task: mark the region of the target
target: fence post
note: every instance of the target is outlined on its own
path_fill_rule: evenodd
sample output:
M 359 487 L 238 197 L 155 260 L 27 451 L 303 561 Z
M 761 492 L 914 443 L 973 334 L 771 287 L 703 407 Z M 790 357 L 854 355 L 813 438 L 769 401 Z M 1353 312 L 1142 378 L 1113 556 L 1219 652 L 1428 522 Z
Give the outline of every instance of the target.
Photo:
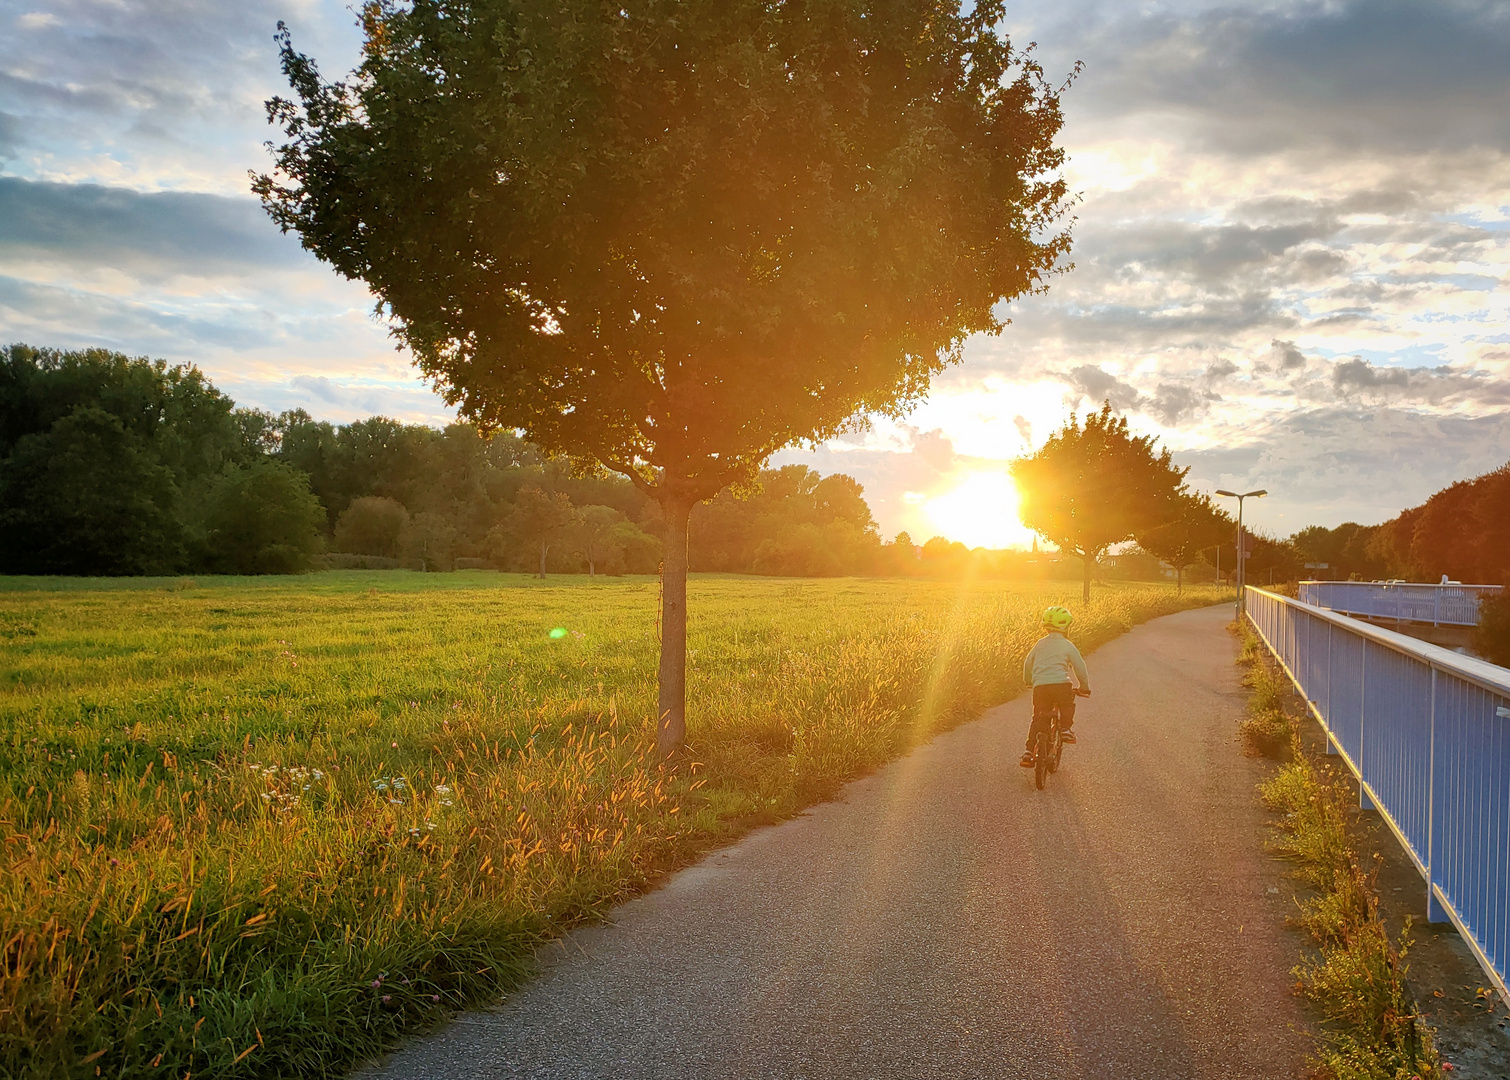
M 1367 663 L 1369 648 L 1368 639 L 1363 639 L 1360 661 L 1360 726 L 1356 764 L 1358 773 L 1359 795 L 1359 805 L 1361 809 L 1370 810 L 1375 808 L 1374 804 L 1367 794 L 1365 769 L 1366 735 L 1366 718 L 1368 714 L 1367 681 Z
M 1437 746 L 1436 729 L 1438 669 L 1431 665 L 1429 726 L 1428 817 L 1428 846 L 1426 858 L 1427 900 L 1427 920 L 1431 923 L 1443 923 L 1451 921 L 1448 914 L 1437 898 L 1436 891 L 1439 857 L 1441 853 L 1441 816 L 1438 810 L 1439 787 L 1437 780 L 1436 752 Z
M 1336 677 L 1333 661 L 1333 644 L 1335 637 L 1335 628 L 1328 622 L 1328 633 L 1327 668 L 1328 672 L 1326 712 L 1326 722 L 1323 728 L 1325 737 L 1325 752 L 1330 755 L 1339 753 L 1333 739 L 1332 731 L 1334 714 L 1331 708 L 1332 687 Z

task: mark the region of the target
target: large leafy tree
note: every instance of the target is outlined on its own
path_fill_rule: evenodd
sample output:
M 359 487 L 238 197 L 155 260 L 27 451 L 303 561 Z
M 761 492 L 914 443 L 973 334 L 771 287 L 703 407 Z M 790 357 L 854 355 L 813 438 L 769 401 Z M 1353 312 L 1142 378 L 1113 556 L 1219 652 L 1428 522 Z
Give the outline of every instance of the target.
M 1177 592 L 1182 590 L 1184 568 L 1196 562 L 1202 552 L 1220 545 L 1234 533 L 1235 522 L 1225 511 L 1213 504 L 1209 496 L 1199 493 L 1185 493 L 1176 498 L 1170 519 L 1160 524 L 1145 527 L 1136 533 L 1137 542 L 1147 551 L 1173 566 L 1176 572 Z
M 322 531 L 326 516 L 319 499 L 311 492 L 307 475 L 284 463 L 265 458 L 244 469 L 228 469 L 210 489 L 204 504 L 203 522 L 206 565 L 215 572 L 243 574 L 289 574 L 307 571 L 323 546 Z
M 1034 454 L 1015 462 L 1011 471 L 1019 491 L 1019 514 L 1023 523 L 1063 551 L 1083 559 L 1083 601 L 1089 603 L 1093 567 L 1109 547 L 1174 520 L 1185 496 L 1184 478 L 1188 470 L 1174 466 L 1169 450 L 1157 451 L 1155 437 L 1132 435 L 1125 417 L 1114 415 L 1109 402 L 1100 411 L 1086 416 L 1083 423 L 1074 415 Z
M 363 8 L 364 62 L 347 80 L 328 83 L 282 30 L 282 64 L 298 99 L 270 101 L 268 114 L 285 132 L 273 173 L 253 181 L 272 217 L 343 274 L 369 284 L 403 344 L 461 414 L 486 430 L 519 430 L 548 451 L 625 474 L 660 504 L 665 522 L 659 745 L 670 753 L 684 737 L 686 527 L 691 506 L 751 477 L 776 449 L 834 435 L 868 414 L 900 414 L 975 333 L 1001 330 L 1004 300 L 1041 286 L 1066 247 L 1057 90 L 999 31 L 1003 1 L 913 0 L 613 0 L 375 0 Z
M 184 531 L 180 513 L 181 493 L 171 469 L 157 461 L 151 446 L 126 427 L 116 414 L 84 404 L 53 423 L 47 432 L 22 435 L 9 456 L 0 461 L 0 572 L 28 574 L 134 574 L 167 573 L 178 569 L 184 560 Z

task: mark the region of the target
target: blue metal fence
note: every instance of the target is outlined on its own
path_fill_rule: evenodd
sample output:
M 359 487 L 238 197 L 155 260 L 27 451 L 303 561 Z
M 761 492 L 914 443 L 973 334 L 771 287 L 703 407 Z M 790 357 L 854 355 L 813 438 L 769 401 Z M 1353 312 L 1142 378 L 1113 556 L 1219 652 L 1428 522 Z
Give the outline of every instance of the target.
M 1341 755 L 1358 778 L 1363 805 L 1377 808 L 1427 881 L 1429 919 L 1454 922 L 1502 994 L 1510 971 L 1510 670 L 1250 586 L 1246 591 L 1247 614 L 1259 634 L 1286 670 L 1328 735 L 1331 750 Z
M 1443 625 L 1477 626 L 1480 599 L 1503 590 L 1501 585 L 1448 585 L 1396 582 L 1331 582 L 1309 581 L 1300 583 L 1299 599 L 1303 602 L 1343 613 Z

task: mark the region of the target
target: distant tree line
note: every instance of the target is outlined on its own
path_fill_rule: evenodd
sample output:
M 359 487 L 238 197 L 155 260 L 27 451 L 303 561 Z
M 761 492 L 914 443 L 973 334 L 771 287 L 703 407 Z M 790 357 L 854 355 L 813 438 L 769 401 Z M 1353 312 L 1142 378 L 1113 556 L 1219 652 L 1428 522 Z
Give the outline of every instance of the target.
M 1397 578 L 1431 582 L 1446 576 L 1451 580 L 1482 584 L 1510 584 L 1510 487 L 1510 462 L 1492 472 L 1453 484 L 1431 496 L 1425 503 L 1408 509 L 1389 521 L 1373 526 L 1345 523 L 1332 529 L 1312 527 L 1299 531 L 1290 540 L 1298 558 L 1304 562 L 1329 564 L 1326 569 L 1314 568 L 1306 572 L 1325 578 L 1367 580 Z
M 0 568 L 9 573 L 130 575 L 177 572 L 189 568 L 231 572 L 288 572 L 304 568 L 319 550 L 324 513 L 302 473 L 276 456 L 276 433 L 266 415 L 238 408 L 193 368 L 131 358 L 101 350 L 65 353 L 19 345 L 6 348 L 0 368 Z
M 486 440 L 467 424 L 438 429 L 377 417 L 344 425 L 316 421 L 300 409 L 278 415 L 237 406 L 195 369 L 96 349 L 70 352 L 14 345 L 0 354 L 0 572 L 38 574 L 292 573 L 323 566 L 442 570 L 487 566 L 536 573 L 655 573 L 661 561 L 661 508 L 621 475 L 582 475 L 507 432 Z M 694 570 L 801 575 L 885 573 L 892 545 L 882 545 L 860 484 L 845 475 L 821 476 L 802 465 L 765 471 L 739 495 L 726 492 L 692 511 L 690 558 Z M 901 565 L 920 561 L 909 539 Z

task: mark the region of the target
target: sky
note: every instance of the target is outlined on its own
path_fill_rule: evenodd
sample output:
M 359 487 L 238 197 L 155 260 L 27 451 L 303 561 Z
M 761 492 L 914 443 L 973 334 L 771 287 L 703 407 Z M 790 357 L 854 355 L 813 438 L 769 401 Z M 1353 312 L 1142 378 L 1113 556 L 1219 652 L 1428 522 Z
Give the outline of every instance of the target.
M 1313 524 L 1383 521 L 1449 483 L 1505 465 L 1510 446 L 1510 0 L 1387 0 L 1224 3 L 1061 0 L 1010 5 L 1008 29 L 1056 77 L 1082 70 L 1063 98 L 1066 177 L 1076 197 L 1072 255 L 1046 293 L 1012 301 L 1003 334 L 969 340 L 963 358 L 906 419 L 776 459 L 857 476 L 887 537 L 904 528 L 918 541 L 939 533 L 974 544 L 1026 543 L 1005 469 L 1066 420 L 1109 400 L 1137 432 L 1159 436 L 1198 490 L 1267 488 L 1270 497 L 1247 503 L 1246 519 L 1276 536 Z M 441 425 L 450 415 L 374 318 L 367 290 L 332 273 L 271 224 L 249 191 L 248 172 L 267 169 L 265 99 L 283 90 L 272 33 L 281 18 L 329 76 L 353 66 L 359 49 L 352 4 L 323 0 L 0 0 L 0 342 L 111 349 L 196 364 L 239 403 L 342 421 L 378 414 Z

